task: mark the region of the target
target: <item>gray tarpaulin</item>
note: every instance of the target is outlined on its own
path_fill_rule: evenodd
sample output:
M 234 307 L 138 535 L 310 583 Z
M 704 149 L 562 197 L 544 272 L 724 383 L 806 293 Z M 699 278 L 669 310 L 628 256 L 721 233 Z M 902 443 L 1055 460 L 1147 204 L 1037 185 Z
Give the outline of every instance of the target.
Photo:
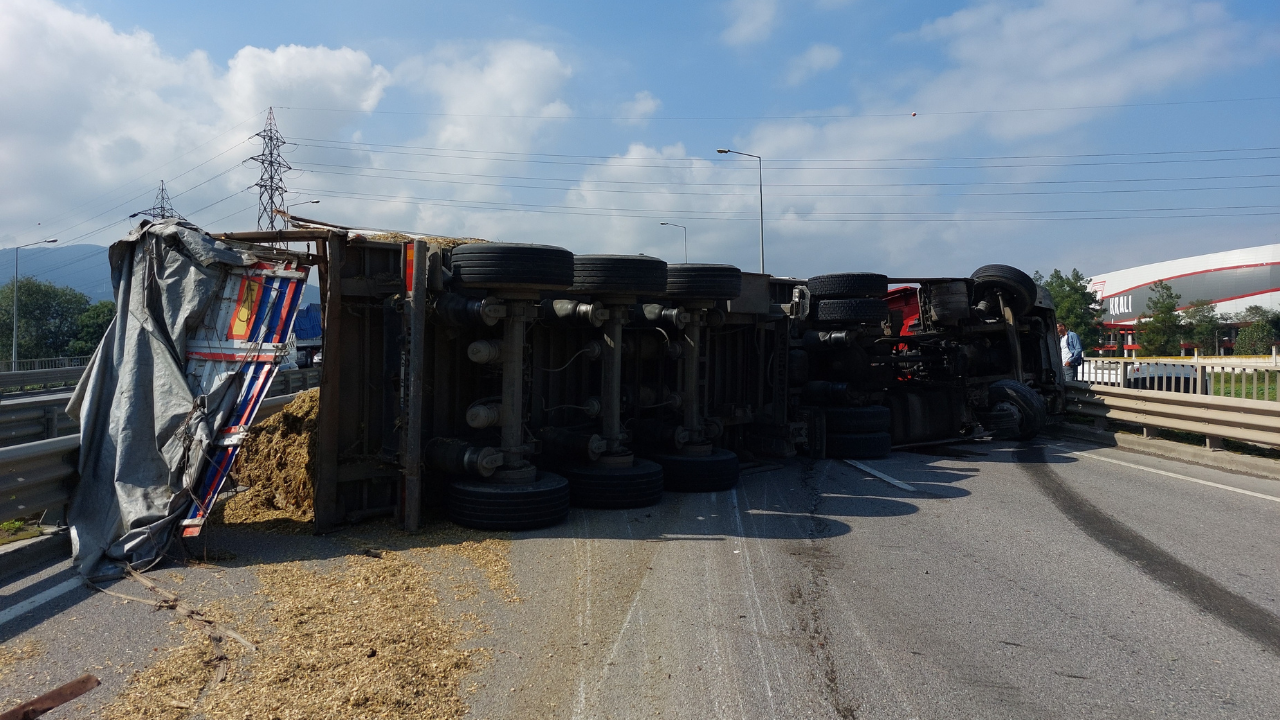
M 80 422 L 79 483 L 69 513 L 74 563 L 84 576 L 101 575 L 112 563 L 123 561 L 136 566 L 154 560 L 169 542 L 174 526 L 191 500 L 191 490 L 202 469 L 202 460 L 217 429 L 237 399 L 241 375 L 229 374 L 221 386 L 202 391 L 185 373 L 187 341 L 216 306 L 230 269 L 254 264 L 255 256 L 215 240 L 185 221 L 173 219 L 144 224 L 110 248 L 109 256 L 117 306 L 116 315 L 90 362 L 66 411 Z

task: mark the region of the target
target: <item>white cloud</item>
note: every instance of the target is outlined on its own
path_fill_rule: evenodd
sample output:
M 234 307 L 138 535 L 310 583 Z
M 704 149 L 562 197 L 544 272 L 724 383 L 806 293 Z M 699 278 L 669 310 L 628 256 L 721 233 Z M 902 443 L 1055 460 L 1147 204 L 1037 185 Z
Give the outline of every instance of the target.
M 1233 20 L 1222 4 L 1184 0 L 1046 0 L 1034 6 L 1014 10 L 1001 3 L 984 3 L 928 24 L 918 34 L 924 40 L 943 44 L 953 66 L 920 89 L 914 101 L 920 108 L 957 109 L 1028 108 L 1115 104 L 1146 96 L 1258 58 L 1259 40 L 1243 23 Z M 1014 137 L 1055 132 L 1092 118 L 1096 113 L 1014 114 L 991 118 L 987 131 L 997 136 Z
M 145 179 L 99 201 L 68 223 L 122 205 L 74 232 L 150 204 L 155 182 L 192 167 L 255 132 L 265 106 L 377 109 L 387 88 L 397 86 L 431 114 L 396 122 L 418 124 L 399 139 L 387 139 L 386 126 L 370 126 L 369 139 L 427 148 L 386 152 L 298 149 L 289 160 L 355 166 L 289 176 L 289 187 L 325 190 L 318 214 L 338 222 L 561 245 L 577 251 L 641 252 L 680 260 L 680 233 L 658 226 L 659 219 L 688 225 L 691 259 L 756 267 L 756 165 L 718 156 L 692 158 L 678 141 L 661 147 L 635 143 L 599 166 L 547 158 L 523 165 L 524 153 L 544 151 L 574 111 L 565 98 L 574 70 L 553 48 L 524 41 L 454 44 L 427 51 L 389 72 L 360 50 L 316 47 L 242 48 L 223 66 L 198 52 L 180 58 L 165 54 L 146 32 L 119 33 L 104 21 L 43 0 L 0 2 L 0 206 L 4 228 L 27 228 L 142 175 Z M 1231 18 L 1220 4 L 1173 0 L 1047 0 L 1031 5 L 979 4 L 933 22 L 902 40 L 941 50 L 944 66 L 892 87 L 893 102 L 863 102 L 866 119 L 764 122 L 733 139 L 731 146 L 771 158 L 933 157 L 982 153 L 1073 152 L 1080 127 L 1108 110 L 944 115 L 939 110 L 1051 107 L 1135 102 L 1275 53 L 1275 41 Z M 1105 238 L 1067 239 L 1066 233 L 1115 225 L 954 222 L 993 208 L 1029 207 L 1016 199 L 945 197 L 936 188 L 892 186 L 926 177 L 903 170 L 776 170 L 765 165 L 766 215 L 820 220 L 824 213 L 942 213 L 940 222 L 767 222 L 769 270 L 804 276 L 827 268 L 962 273 L 990 259 L 1013 262 L 1064 250 L 1103 254 Z M 362 116 L 357 113 L 278 112 L 286 136 L 361 139 Z M 723 41 L 736 46 L 766 39 L 776 20 L 778 3 L 743 0 L 732 4 L 733 22 Z M 256 167 L 238 169 L 174 201 L 187 214 L 256 180 Z M 174 194 L 231 166 L 257 149 L 251 142 L 170 184 Z M 806 75 L 836 66 L 842 59 L 817 45 L 784 70 Z M 1053 169 L 992 169 L 962 176 L 1002 181 L 1053 178 Z M 646 90 L 624 104 L 620 114 L 639 117 L 657 112 L 662 102 Z M 257 199 L 250 193 L 192 218 L 206 223 Z M 230 227 L 252 225 L 251 209 Z
M 1134 103 L 1257 60 L 1274 46 L 1274 39 L 1233 19 L 1221 4 L 1174 0 L 1046 0 L 1027 7 L 985 2 L 928 24 L 907 40 L 940 46 L 948 65 L 927 77 L 899 101 L 863 106 L 870 117 L 829 121 L 763 122 L 737 141 L 741 148 L 768 158 L 881 158 L 973 155 L 973 145 L 1023 152 L 1078 152 L 1079 129 L 1109 110 L 930 115 L 930 111 L 1036 108 Z M 845 189 L 812 189 L 807 197 L 769 197 L 770 171 L 765 167 L 766 213 L 794 212 L 797 217 L 823 218 L 822 213 L 939 213 L 935 215 L 845 216 L 877 218 L 846 225 L 811 222 L 777 223 L 790 239 L 789 254 L 801 274 L 827 266 L 846 266 L 853 247 L 869 266 L 912 271 L 959 272 L 999 257 L 1005 262 L 1039 261 L 1054 251 L 1044 247 L 1062 241 L 1085 253 L 1106 252 L 1107 243 L 1098 230 L 1119 231 L 1120 225 L 1072 223 L 965 222 L 987 211 L 1067 206 L 1061 198 L 1029 199 L 944 196 L 961 188 L 902 187 L 895 185 L 929 178 L 926 174 L 865 169 L 775 172 L 773 181 L 794 184 L 844 183 Z M 1063 177 L 1051 168 L 1009 168 L 948 174 L 943 180 L 1022 181 Z M 1105 200 L 1086 196 L 1067 203 L 1073 206 L 1105 206 Z M 1114 207 L 1142 207 L 1149 199 L 1131 196 Z M 1072 233 L 1089 232 L 1084 244 Z
M 812 45 L 802 54 L 790 60 L 787 78 L 787 84 L 793 86 L 800 85 L 817 73 L 832 69 L 837 66 L 842 58 L 842 53 L 837 47 L 827 44 L 817 43 Z
M 625 122 L 632 124 L 640 124 L 659 110 L 663 103 L 648 91 L 636 92 L 633 100 L 623 103 L 620 108 L 620 116 L 625 118 Z
M 730 18 L 730 24 L 723 32 L 721 36 L 722 41 L 729 45 L 738 46 L 756 43 L 767 39 L 772 32 L 778 8 L 778 0 L 730 0 L 725 9 Z
M 102 19 L 75 12 L 48 0 L 0 2 L 0 127 L 0 215 L 8 226 L 32 234 L 36 222 L 69 213 L 67 198 L 99 198 L 84 217 L 117 204 L 121 207 L 73 227 L 76 217 L 41 226 L 40 232 L 58 232 L 64 241 L 150 204 L 155 185 L 235 144 L 261 126 L 261 114 L 267 104 L 368 109 L 376 105 L 391 76 L 364 53 L 344 48 L 284 46 L 275 50 L 243 48 L 224 71 L 200 51 L 178 58 L 165 54 L 147 32 L 121 33 Z M 174 195 L 227 168 L 231 172 L 174 202 L 179 212 L 190 213 L 254 181 L 253 169 L 235 169 L 236 160 L 252 153 L 250 144 L 169 186 Z M 342 113 L 293 113 L 288 131 L 333 133 L 350 119 Z M 216 206 L 193 220 L 208 221 L 254 199 L 248 195 Z M 97 240 L 124 234 L 123 227 Z
M 381 181 L 387 193 L 442 199 L 437 204 L 385 206 L 379 211 L 392 215 L 385 221 L 406 229 L 426 229 L 435 233 L 509 239 L 527 232 L 518 215 L 474 212 L 490 203 L 510 202 L 514 194 L 492 176 L 510 175 L 513 166 L 502 153 L 522 153 L 534 150 L 574 111 L 560 96 L 573 71 L 552 49 L 524 41 L 504 41 L 485 44 L 447 46 L 397 69 L 397 82 L 426 96 L 433 109 L 445 115 L 430 122 L 424 133 L 409 144 L 440 148 L 494 151 L 477 155 L 456 152 L 452 157 L 370 156 L 363 161 L 376 165 L 431 172 L 431 177 L 452 182 L 428 183 Z M 344 209 L 354 217 L 368 216 L 372 204 L 350 203 Z M 470 210 L 457 207 L 456 202 L 474 203 Z

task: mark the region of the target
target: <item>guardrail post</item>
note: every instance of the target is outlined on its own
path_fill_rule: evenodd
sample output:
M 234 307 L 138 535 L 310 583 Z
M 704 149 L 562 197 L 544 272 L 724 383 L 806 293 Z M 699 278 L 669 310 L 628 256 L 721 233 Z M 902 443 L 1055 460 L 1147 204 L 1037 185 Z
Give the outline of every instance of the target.
M 1151 439 L 1159 437 L 1159 430 L 1160 429 L 1144 425 L 1142 427 L 1143 438 Z
M 56 406 L 46 406 L 44 409 L 44 422 L 45 426 L 44 439 L 56 438 L 58 435 L 58 420 L 59 408 Z

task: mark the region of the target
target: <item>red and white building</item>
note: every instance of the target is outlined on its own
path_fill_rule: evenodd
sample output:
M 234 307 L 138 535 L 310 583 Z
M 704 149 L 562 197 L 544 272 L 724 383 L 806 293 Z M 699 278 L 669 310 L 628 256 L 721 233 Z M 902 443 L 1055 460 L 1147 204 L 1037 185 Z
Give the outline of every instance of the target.
M 1280 310 L 1280 243 L 1166 261 L 1093 276 L 1090 287 L 1102 302 L 1104 326 L 1110 331 L 1102 349 L 1128 355 L 1137 349 L 1133 335 L 1133 324 L 1146 309 L 1147 299 L 1152 295 L 1151 284 L 1164 280 L 1180 297 L 1179 310 L 1184 310 L 1195 301 L 1204 299 L 1216 303 L 1218 313 L 1237 313 L 1255 304 L 1273 310 Z

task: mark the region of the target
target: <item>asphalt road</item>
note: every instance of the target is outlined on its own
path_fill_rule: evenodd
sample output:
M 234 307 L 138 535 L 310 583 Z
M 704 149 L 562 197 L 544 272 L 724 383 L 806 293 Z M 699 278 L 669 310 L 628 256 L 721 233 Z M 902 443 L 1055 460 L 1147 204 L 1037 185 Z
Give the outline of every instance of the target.
M 839 461 L 798 461 L 748 475 L 733 493 L 668 496 L 660 506 L 637 511 L 578 511 L 561 527 L 518 535 L 511 557 L 523 602 L 485 605 L 494 661 L 474 677 L 473 718 L 1274 718 L 1280 715 L 1280 504 L 1280 483 L 1120 451 L 1050 440 L 1029 444 L 971 443 L 922 454 L 902 452 L 867 465 L 914 488 L 909 492 Z M 77 588 L 0 627 L 0 642 L 12 648 L 35 639 L 45 654 L 0 680 L 0 700 L 26 688 L 96 668 L 106 683 L 78 712 L 64 711 L 50 717 L 80 717 L 117 690 L 128 670 L 149 663 L 155 649 L 177 638 L 171 617 Z M 199 603 L 253 593 L 252 562 L 229 567 L 185 568 L 182 586 Z M 67 570 L 58 566 L 0 588 L 0 611 L 64 581 Z M 251 538 L 231 534 L 212 538 L 245 558 L 267 552 Z M 306 551 L 319 558 L 351 551 L 323 538 Z M 282 560 L 290 550 L 281 544 L 268 554 Z
M 902 453 L 868 465 L 917 489 L 909 493 L 836 460 L 796 464 L 750 476 L 731 494 L 673 496 L 657 509 L 575 514 L 568 526 L 533 534 L 517 544 L 513 560 L 525 600 L 498 623 L 493 645 L 508 648 L 479 679 L 488 685 L 474 700 L 473 716 L 491 718 L 1276 718 L 1280 705 L 1280 502 L 1106 461 L 1113 460 L 1280 498 L 1280 484 L 1119 451 L 1051 441 L 1030 446 L 995 443 L 956 446 L 934 455 Z

